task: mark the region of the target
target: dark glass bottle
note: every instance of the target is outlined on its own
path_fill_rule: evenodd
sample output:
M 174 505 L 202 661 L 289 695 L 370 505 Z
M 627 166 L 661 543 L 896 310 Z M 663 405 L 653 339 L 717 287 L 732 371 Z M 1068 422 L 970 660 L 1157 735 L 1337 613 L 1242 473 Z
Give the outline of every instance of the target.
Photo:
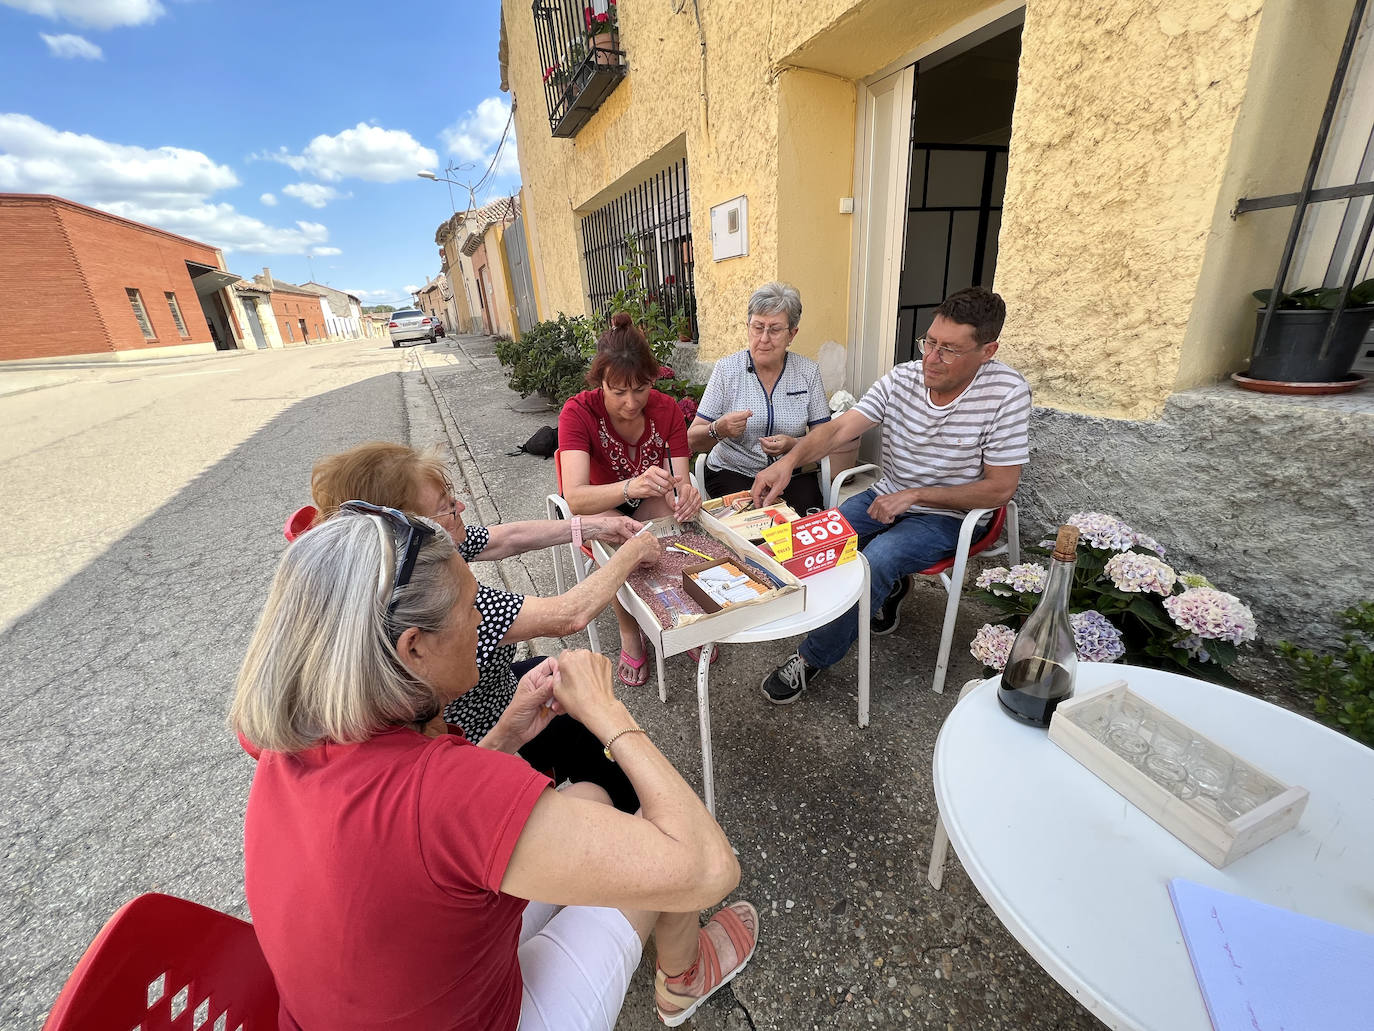
M 1029 616 L 1013 642 L 998 692 L 998 699 L 1004 711 L 1023 722 L 1047 728 L 1057 704 L 1073 695 L 1077 661 L 1076 647 L 1068 610 L 1079 535 L 1078 529 L 1070 524 L 1059 528 L 1044 590 L 1040 602 Z

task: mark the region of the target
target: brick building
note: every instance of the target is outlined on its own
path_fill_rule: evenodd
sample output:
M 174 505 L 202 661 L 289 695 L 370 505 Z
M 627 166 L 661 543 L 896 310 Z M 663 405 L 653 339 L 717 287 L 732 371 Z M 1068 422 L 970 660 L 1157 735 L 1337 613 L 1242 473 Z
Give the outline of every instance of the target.
M 284 345 L 323 341 L 328 336 L 319 295 L 292 284 L 275 279 L 267 267 L 261 274 L 254 276 L 254 282 L 268 291 L 270 295 L 270 307 Z
M 53 196 L 0 193 L 0 294 L 12 303 L 11 317 L 0 322 L 0 361 L 76 356 L 96 358 L 188 354 L 245 346 L 242 309 L 228 286 L 239 278 L 225 271 L 221 253 L 215 247 Z

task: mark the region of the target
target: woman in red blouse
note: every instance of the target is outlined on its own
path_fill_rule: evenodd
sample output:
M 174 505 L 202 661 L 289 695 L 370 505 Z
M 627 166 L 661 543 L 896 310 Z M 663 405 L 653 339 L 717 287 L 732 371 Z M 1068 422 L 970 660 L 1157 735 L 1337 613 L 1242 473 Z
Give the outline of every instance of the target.
M 568 399 L 559 417 L 562 491 L 574 515 L 588 515 L 618 511 L 641 521 L 670 517 L 682 522 L 695 518 L 702 501 L 687 472 L 690 454 L 684 418 L 674 399 L 651 388 L 661 368 L 628 313 L 615 314 L 611 327 L 598 339 L 598 351 L 586 378 L 591 388 Z M 647 681 L 646 645 L 634 620 L 617 602 L 614 606 L 620 629 L 622 649 L 616 675 L 628 687 L 640 686 Z

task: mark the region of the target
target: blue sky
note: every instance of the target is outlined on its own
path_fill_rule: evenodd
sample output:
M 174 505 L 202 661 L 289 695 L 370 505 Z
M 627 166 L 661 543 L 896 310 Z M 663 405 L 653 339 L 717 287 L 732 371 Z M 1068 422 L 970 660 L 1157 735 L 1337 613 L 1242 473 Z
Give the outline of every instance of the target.
M 249 5 L 221 0 L 0 0 L 0 192 L 52 193 L 223 247 L 229 269 L 249 278 L 267 265 L 276 277 L 297 283 L 312 278 L 359 295 L 365 304 L 408 302 L 406 290 L 440 271 L 434 229 L 452 213 L 447 185 L 417 178 L 421 167 L 473 184 L 485 174 L 509 118 L 509 95 L 499 92 L 497 0 L 450 3 L 277 0 Z M 481 203 L 519 188 L 513 126 Z M 453 187 L 453 201 L 464 210 L 469 192 Z

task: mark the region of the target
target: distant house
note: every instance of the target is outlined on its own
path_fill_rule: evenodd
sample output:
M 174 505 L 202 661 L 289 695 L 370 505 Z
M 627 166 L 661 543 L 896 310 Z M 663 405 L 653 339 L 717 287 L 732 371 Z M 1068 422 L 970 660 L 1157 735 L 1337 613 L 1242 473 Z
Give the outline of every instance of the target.
M 361 312 L 358 298 L 332 287 L 310 281 L 298 286 L 301 291 L 317 294 L 320 298 L 321 309 L 325 324 L 327 334 L 332 337 L 356 337 L 362 334 L 360 319 Z
M 270 306 L 280 334 L 285 346 L 325 340 L 329 335 L 319 294 L 299 286 L 275 279 L 270 269 L 265 267 L 262 273 L 254 276 L 253 282 L 270 293 Z
M 470 317 L 464 331 L 505 335 L 517 338 L 537 320 L 537 305 L 529 258 L 528 236 L 517 197 L 502 197 L 476 209 L 456 214 L 435 231 L 445 269 L 453 284 L 453 308 L 467 307 Z
M 11 317 L 0 322 L 0 361 L 72 357 L 117 360 L 151 355 L 181 355 L 260 346 L 246 327 L 247 317 L 232 285 L 241 278 L 225 269 L 222 252 L 216 247 L 58 197 L 44 195 L 0 194 L 0 295 L 12 302 Z

